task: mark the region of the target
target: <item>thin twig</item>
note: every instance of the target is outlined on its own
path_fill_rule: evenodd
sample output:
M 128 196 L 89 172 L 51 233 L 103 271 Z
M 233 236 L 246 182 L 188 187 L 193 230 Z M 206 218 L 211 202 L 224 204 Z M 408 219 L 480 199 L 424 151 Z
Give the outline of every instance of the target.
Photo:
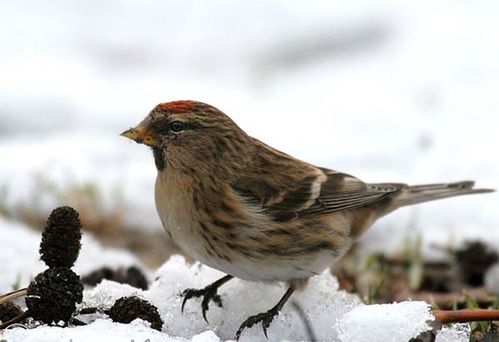
M 74 318 L 71 322 L 74 326 L 84 326 L 88 324 L 78 319 Z
M 4 295 L 0 296 L 0 304 L 3 304 L 4 302 L 8 302 L 20 297 L 25 296 L 27 293 L 27 288 L 23 288 L 25 289 L 22 289 L 8 293 Z
M 82 315 L 93 314 L 97 313 L 101 310 L 99 308 L 95 307 L 91 307 L 89 308 L 84 308 L 82 309 L 78 312 L 77 313 Z
M 0 325 L 0 330 L 2 330 L 8 327 L 13 324 L 17 323 L 31 316 L 28 310 L 20 315 Z
M 490 321 L 499 320 L 499 310 L 475 309 L 465 309 L 461 310 L 434 310 L 433 314 L 436 318 L 438 320 L 444 324 L 451 323 L 478 321 Z
M 306 331 L 308 336 L 308 340 L 311 341 L 318 341 L 311 324 L 302 308 L 296 301 L 292 301 L 291 305 L 292 305 L 297 312 L 299 316 L 302 320 L 305 326 Z

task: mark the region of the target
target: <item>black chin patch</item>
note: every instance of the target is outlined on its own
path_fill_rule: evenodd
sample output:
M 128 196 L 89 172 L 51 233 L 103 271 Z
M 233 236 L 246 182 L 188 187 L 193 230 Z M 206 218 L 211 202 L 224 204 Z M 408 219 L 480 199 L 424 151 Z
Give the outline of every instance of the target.
M 161 149 L 157 147 L 152 147 L 153 153 L 154 158 L 156 167 L 157 167 L 158 171 L 163 171 L 166 167 L 166 163 L 162 149 Z

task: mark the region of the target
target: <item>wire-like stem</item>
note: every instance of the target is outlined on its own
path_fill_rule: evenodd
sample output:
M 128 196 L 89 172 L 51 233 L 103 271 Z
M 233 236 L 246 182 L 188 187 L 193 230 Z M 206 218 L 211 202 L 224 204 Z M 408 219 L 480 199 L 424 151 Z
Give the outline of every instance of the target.
M 28 310 L 20 315 L 0 325 L 0 330 L 2 330 L 8 327 L 13 324 L 20 322 L 25 319 L 31 316 L 31 315 Z
M 26 295 L 27 293 L 27 288 L 24 288 L 22 289 L 8 293 L 4 295 L 0 296 L 0 304 L 11 301 L 15 299 Z
M 295 301 L 294 300 L 291 304 L 297 312 L 302 321 L 303 321 L 308 337 L 307 339 L 310 341 L 318 341 L 318 340 L 315 334 L 310 321 L 307 317 L 304 311 L 300 305 Z
M 460 323 L 476 321 L 488 321 L 499 320 L 499 310 L 475 309 L 465 309 L 461 310 L 434 310 L 433 314 L 437 320 L 444 324 L 451 323 Z

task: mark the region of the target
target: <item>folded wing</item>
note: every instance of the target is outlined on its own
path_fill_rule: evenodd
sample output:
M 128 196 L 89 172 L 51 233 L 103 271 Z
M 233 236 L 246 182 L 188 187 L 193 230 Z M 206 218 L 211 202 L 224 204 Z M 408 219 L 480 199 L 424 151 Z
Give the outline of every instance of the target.
M 367 184 L 348 174 L 321 168 L 316 168 L 302 175 L 290 175 L 285 188 L 282 184 L 271 183 L 272 177 L 261 178 L 257 175 L 243 177 L 233 184 L 234 190 L 253 204 L 261 206 L 262 210 L 275 220 L 282 222 L 312 214 L 327 214 L 362 206 L 379 201 L 402 188 L 404 184 Z

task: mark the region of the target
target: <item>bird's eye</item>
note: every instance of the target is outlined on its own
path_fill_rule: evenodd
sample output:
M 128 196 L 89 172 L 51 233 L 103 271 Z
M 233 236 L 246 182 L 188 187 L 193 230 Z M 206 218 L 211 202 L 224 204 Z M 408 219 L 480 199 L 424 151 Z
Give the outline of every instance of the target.
M 183 130 L 184 126 L 183 122 L 179 121 L 173 121 L 171 124 L 171 130 L 175 132 L 179 132 Z

